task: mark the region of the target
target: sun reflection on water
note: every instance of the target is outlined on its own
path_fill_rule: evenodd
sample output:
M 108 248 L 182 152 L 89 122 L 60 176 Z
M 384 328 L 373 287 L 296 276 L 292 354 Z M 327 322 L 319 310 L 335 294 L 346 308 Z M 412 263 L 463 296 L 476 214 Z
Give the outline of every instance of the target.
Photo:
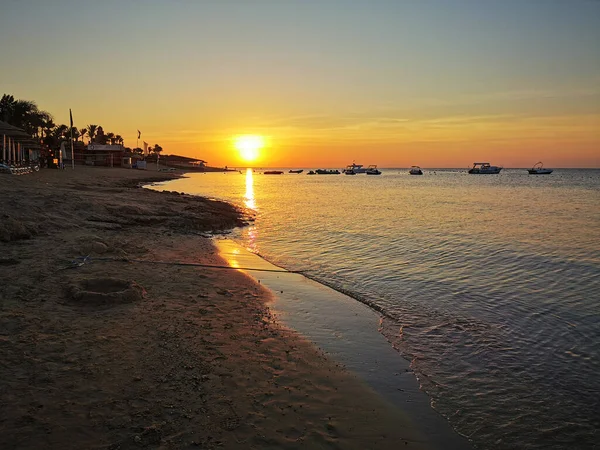
M 246 190 L 244 198 L 244 202 L 246 207 L 255 211 L 258 210 L 256 205 L 254 189 L 253 169 L 249 168 L 246 171 Z M 246 236 L 248 245 L 248 249 L 252 252 L 257 253 L 258 249 L 256 241 L 257 235 L 257 229 L 255 223 L 246 228 L 244 233 Z
M 246 172 L 246 190 L 244 199 L 246 207 L 251 209 L 256 210 L 256 206 L 254 193 L 254 189 L 253 170 L 249 167 Z

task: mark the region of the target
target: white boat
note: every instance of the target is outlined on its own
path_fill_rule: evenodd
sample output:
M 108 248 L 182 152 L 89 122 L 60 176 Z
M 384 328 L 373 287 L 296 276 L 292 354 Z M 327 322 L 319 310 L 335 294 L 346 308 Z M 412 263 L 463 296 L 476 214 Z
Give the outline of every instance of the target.
M 538 162 L 530 169 L 528 169 L 529 174 L 539 175 L 542 174 L 550 174 L 554 171 L 551 169 L 543 168 L 543 164 L 542 162 Z
M 495 166 L 491 166 L 488 162 L 479 163 L 475 162 L 473 166 L 468 172 L 470 174 L 499 174 L 503 167 Z
M 364 165 L 356 164 L 354 162 L 350 165 L 346 166 L 346 167 L 343 171 L 344 174 L 352 175 L 355 174 L 366 173 L 367 169 L 362 166 Z
M 412 175 L 423 175 L 423 173 L 419 166 L 411 166 L 410 171 L 409 169 L 409 174 Z
M 377 169 L 377 165 L 369 165 L 366 170 L 366 175 L 380 175 L 381 173 L 381 171 Z

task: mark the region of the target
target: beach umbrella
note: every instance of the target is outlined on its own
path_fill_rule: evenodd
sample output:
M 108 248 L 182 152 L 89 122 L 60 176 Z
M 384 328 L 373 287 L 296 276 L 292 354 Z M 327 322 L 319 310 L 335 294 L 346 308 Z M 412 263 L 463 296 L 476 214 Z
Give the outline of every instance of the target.
M 0 133 L 7 136 L 11 137 L 20 138 L 31 138 L 30 135 L 23 130 L 0 120 Z
M 31 139 L 28 133 L 23 130 L 9 124 L 3 121 L 0 121 L 0 133 L 8 138 L 8 157 L 14 165 L 16 157 L 15 139 Z M 6 148 L 6 145 L 3 146 Z M 3 154 L 4 157 L 4 151 Z
M 4 161 L 10 160 L 13 164 L 17 161 L 23 161 L 24 159 L 26 149 L 34 149 L 39 150 L 41 147 L 39 143 L 33 139 L 28 133 L 21 129 L 0 120 L 0 132 L 3 136 L 3 151 L 2 156 Z

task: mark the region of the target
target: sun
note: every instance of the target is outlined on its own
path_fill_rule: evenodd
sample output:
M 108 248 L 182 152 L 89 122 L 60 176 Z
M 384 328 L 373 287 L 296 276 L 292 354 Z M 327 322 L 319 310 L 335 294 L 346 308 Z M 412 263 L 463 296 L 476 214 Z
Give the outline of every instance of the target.
M 234 140 L 234 145 L 243 160 L 249 162 L 255 161 L 259 155 L 259 150 L 264 147 L 264 138 L 259 135 L 243 135 L 237 136 Z

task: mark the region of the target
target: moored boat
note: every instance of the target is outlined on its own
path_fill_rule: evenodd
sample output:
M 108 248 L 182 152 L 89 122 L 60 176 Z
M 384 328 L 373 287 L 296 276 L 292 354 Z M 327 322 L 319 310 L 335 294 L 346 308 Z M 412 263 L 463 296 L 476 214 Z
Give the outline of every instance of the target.
M 323 175 L 327 175 L 340 174 L 340 171 L 336 169 L 317 169 L 316 172 L 316 174 Z
M 554 171 L 551 169 L 543 168 L 543 164 L 542 162 L 538 162 L 530 169 L 528 169 L 529 174 L 539 175 L 542 174 L 550 174 Z
M 369 165 L 366 170 L 366 175 L 380 175 L 381 173 L 381 171 L 377 169 L 377 165 Z
M 423 175 L 423 173 L 420 167 L 418 166 L 411 166 L 409 173 L 411 175 Z
M 490 163 L 485 162 L 479 163 L 474 163 L 472 168 L 468 170 L 468 174 L 499 174 L 503 167 L 497 166 L 491 166 Z
M 274 170 L 272 171 L 268 171 L 262 172 L 266 175 L 277 175 L 285 173 L 282 171 L 278 171 Z
M 316 175 L 316 172 L 312 170 L 311 170 L 306 174 L 309 175 Z
M 352 175 L 356 174 L 365 173 L 367 169 L 362 166 L 364 165 L 356 164 L 354 162 L 350 165 L 346 166 L 346 167 L 343 171 L 344 174 Z
M 303 169 L 297 169 L 295 170 L 291 169 L 290 168 L 289 173 L 299 174 L 303 172 Z

